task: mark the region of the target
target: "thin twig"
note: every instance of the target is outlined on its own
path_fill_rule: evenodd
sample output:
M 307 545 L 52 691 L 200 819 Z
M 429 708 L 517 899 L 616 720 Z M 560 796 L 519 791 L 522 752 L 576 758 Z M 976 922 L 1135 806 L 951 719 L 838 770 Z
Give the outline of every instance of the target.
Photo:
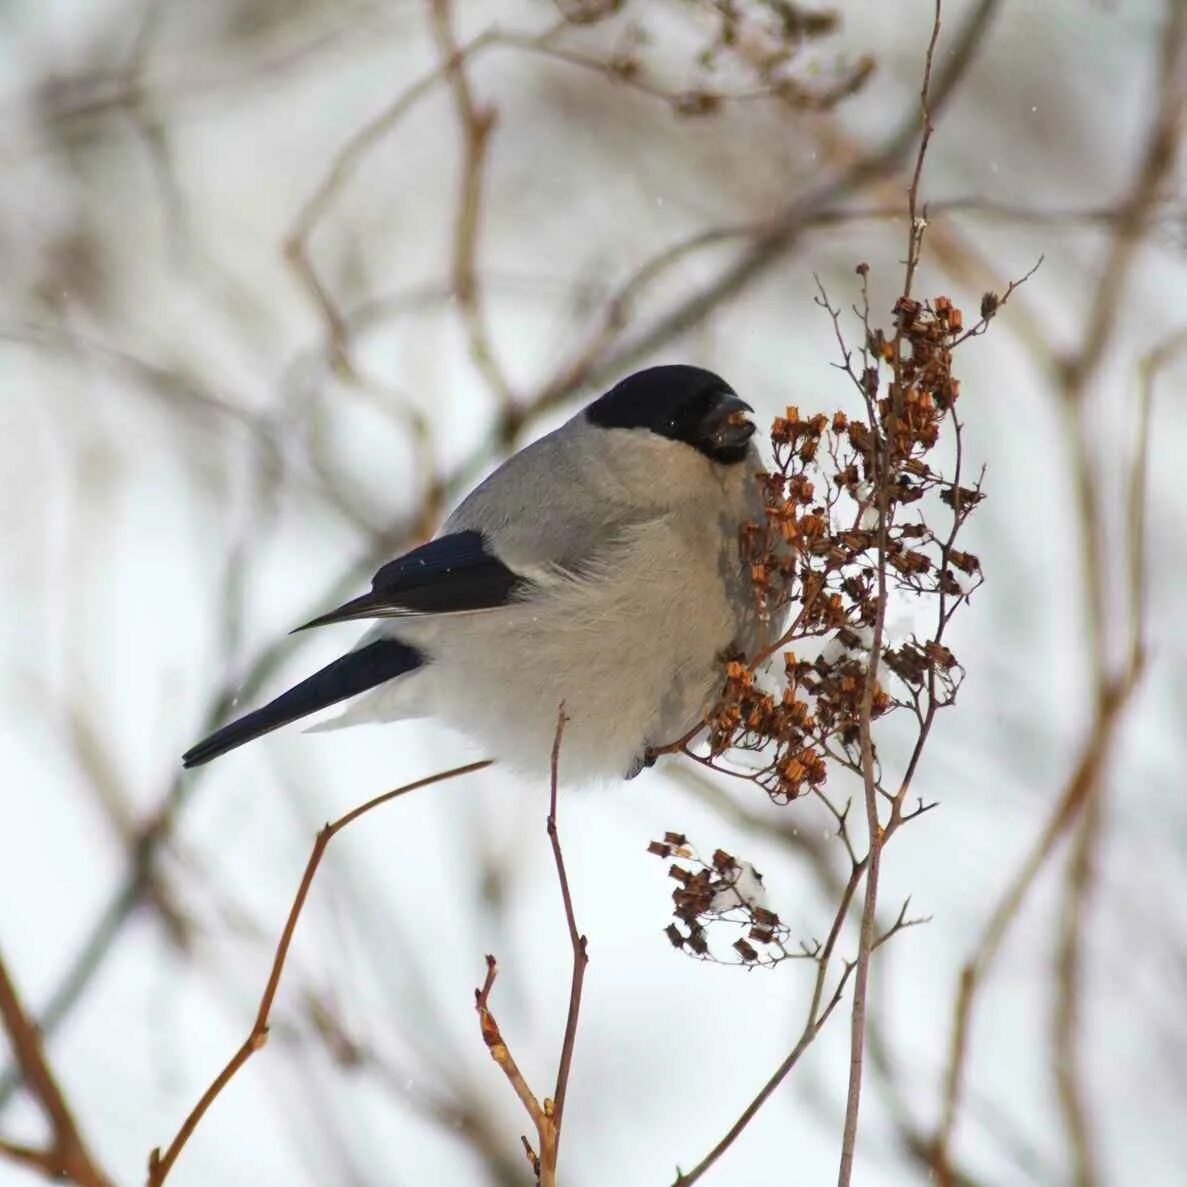
M 553 1114 L 558 1146 L 576 1035 L 585 971 L 588 964 L 587 939 L 578 929 L 557 826 L 557 805 L 560 747 L 567 718 L 562 704 L 558 712 L 558 720 L 551 757 L 550 810 L 546 826 L 555 861 L 572 951 L 572 968 L 569 1003 L 553 1098 Z
M 720 1140 L 690 1171 L 678 1173 L 671 1187 L 692 1187 L 730 1147 L 773 1093 L 783 1082 L 818 1035 L 841 1000 L 849 978 L 856 966 L 851 962 L 847 962 L 826 1002 L 825 991 L 832 958 L 852 902 L 866 868 L 864 859 L 855 864 L 844 887 L 826 940 L 814 957 L 817 967 L 811 999 L 805 1023 L 794 1046 Z
M 488 1001 L 497 975 L 497 964 L 493 955 L 486 956 L 487 972 L 483 986 L 474 993 L 483 1038 L 493 1058 L 510 1082 L 535 1127 L 538 1150 L 533 1148 L 526 1137 L 521 1140 L 540 1187 L 555 1187 L 561 1128 L 581 1003 L 584 974 L 588 962 L 586 937 L 579 932 L 557 828 L 557 808 L 560 754 L 566 718 L 563 702 L 559 707 L 550 763 L 550 805 L 546 826 L 556 866 L 573 956 L 569 1001 L 553 1097 L 538 1100 L 520 1071 L 502 1035 Z
M 519 1069 L 504 1040 L 489 1006 L 489 1000 L 497 975 L 497 963 L 494 956 L 486 955 L 487 970 L 483 985 L 475 991 L 475 1005 L 479 1016 L 482 1035 L 493 1058 L 504 1072 L 539 1132 L 548 1122 L 544 1107 L 536 1098 Z
M 897 476 L 891 472 L 890 462 L 902 385 L 896 382 L 891 386 L 891 414 L 873 453 L 878 504 L 877 574 L 878 604 L 863 691 L 860 720 L 860 753 L 869 848 L 851 1014 L 849 1074 L 838 1173 L 838 1187 L 849 1187 L 855 1158 L 863 1071 L 870 958 L 879 942 L 877 934 L 877 908 L 882 850 L 901 817 L 900 808 L 910 783 L 905 780 L 895 799 L 890 824 L 884 828 L 880 818 L 877 774 L 872 733 L 873 705 L 885 628 L 887 597 L 887 551 L 891 486 Z M 920 181 L 933 127 L 930 93 L 933 61 L 942 23 L 942 0 L 935 0 L 933 23 L 925 57 L 920 94 L 922 132 L 908 195 L 910 217 L 903 297 L 909 297 L 920 254 L 925 221 L 918 217 Z M 893 367 L 899 369 L 903 336 L 901 321 L 894 340 Z M 869 398 L 870 427 L 877 425 L 876 410 Z M 929 701 L 936 702 L 933 684 Z
M 250 1033 L 205 1091 L 187 1116 L 164 1154 L 156 1147 L 149 1154 L 148 1187 L 160 1187 L 169 1174 L 182 1150 L 209 1108 L 234 1076 L 253 1054 L 264 1046 L 268 1038 L 270 1016 L 296 926 L 316 873 L 328 845 L 335 835 L 371 810 L 413 791 L 486 768 L 494 761 L 487 759 L 449 769 L 385 792 L 356 807 L 320 830 L 309 857 L 276 950 L 270 972 Z

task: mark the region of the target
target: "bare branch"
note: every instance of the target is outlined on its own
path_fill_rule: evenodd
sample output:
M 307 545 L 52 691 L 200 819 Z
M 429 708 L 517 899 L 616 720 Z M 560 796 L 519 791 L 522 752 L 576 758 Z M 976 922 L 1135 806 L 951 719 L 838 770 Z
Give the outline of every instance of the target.
M 1075 842 L 1065 881 L 1064 908 L 1055 969 L 1056 1007 L 1052 1022 L 1052 1066 L 1077 1184 L 1086 1187 L 1099 1180 L 1076 1045 L 1080 1031 L 1079 990 L 1083 916 L 1095 876 L 1091 855 L 1099 838 L 1103 778 L 1121 715 L 1144 672 L 1144 493 L 1151 375 L 1144 384 L 1137 447 L 1129 485 L 1128 585 L 1130 597 L 1127 652 L 1116 670 L 1109 663 L 1111 620 L 1106 608 L 1111 552 L 1106 542 L 1093 454 L 1094 420 L 1084 413 L 1086 392 L 1097 374 L 1115 329 L 1125 287 L 1140 240 L 1165 180 L 1175 165 L 1187 98 L 1182 62 L 1187 46 L 1187 9 L 1173 1 L 1169 6 L 1167 31 L 1161 42 L 1161 71 L 1156 107 L 1128 195 L 1119 212 L 1078 350 L 1053 368 L 1068 427 L 1081 528 L 1083 581 L 1090 634 L 1089 650 L 1095 713 L 1071 774 L 1037 840 L 1002 895 L 962 971 L 954 1006 L 942 1107 L 933 1145 L 934 1168 L 942 1185 L 951 1182 L 950 1150 L 962 1103 L 975 1002 L 1008 929 L 1021 910 L 1033 884 L 1066 835 L 1074 830 Z
M 67 1179 L 84 1187 L 112 1187 L 111 1181 L 99 1168 L 80 1134 L 71 1109 L 47 1061 L 38 1029 L 26 1013 L 4 962 L 0 957 L 0 1016 L 24 1083 L 49 1122 L 52 1134 L 52 1144 L 41 1150 L 15 1143 L 0 1140 L 0 1153 L 15 1161 L 42 1171 L 48 1176 Z
M 267 1043 L 270 1016 L 296 926 L 326 848 L 335 835 L 371 810 L 418 789 L 481 770 L 491 765 L 493 760 L 482 760 L 431 775 L 376 796 L 321 829 L 309 857 L 276 950 L 267 982 L 259 1003 L 255 1020 L 248 1036 L 208 1087 L 185 1119 L 165 1152 L 156 1147 L 149 1154 L 148 1187 L 159 1187 L 166 1179 L 187 1142 L 214 1101 L 247 1060 Z
M 553 1118 L 556 1131 L 556 1143 L 558 1147 L 582 995 L 584 975 L 588 962 L 586 937 L 580 933 L 576 921 L 557 825 L 557 798 L 559 779 L 559 758 L 564 729 L 567 720 L 563 704 L 558 711 L 558 720 L 551 758 L 550 810 L 547 822 L 547 830 L 555 861 L 572 952 L 572 972 L 569 1003 L 553 1098 Z
M 856 1149 L 859 1108 L 864 1067 L 866 1015 L 870 959 L 877 945 L 877 900 L 882 850 L 897 821 L 897 811 L 908 784 L 900 789 L 889 828 L 884 828 L 880 819 L 872 728 L 874 700 L 885 627 L 891 484 L 898 478 L 891 468 L 893 441 L 897 433 L 897 420 L 904 398 L 904 385 L 900 378 L 904 335 L 901 321 L 893 345 L 895 380 L 890 389 L 891 412 L 881 445 L 873 451 L 875 470 L 873 478 L 878 504 L 877 580 L 878 604 L 862 698 L 860 725 L 860 748 L 869 850 L 851 1016 L 849 1077 L 837 1187 L 849 1187 Z M 910 219 L 902 300 L 909 299 L 926 224 L 917 217 L 922 171 L 933 128 L 930 92 L 933 60 L 942 22 L 942 0 L 935 0 L 933 23 L 924 63 L 920 97 L 922 132 L 908 196 Z M 870 425 L 877 424 L 870 395 Z M 934 667 L 930 675 L 934 703 Z
M 429 0 L 433 32 L 441 57 L 443 71 L 449 83 L 457 119 L 462 133 L 463 158 L 453 238 L 452 285 L 465 324 L 471 359 L 496 398 L 502 419 L 511 418 L 516 402 L 509 382 L 497 359 L 486 316 L 477 262 L 484 176 L 491 134 L 496 126 L 497 110 L 492 106 L 480 106 L 474 98 L 467 75 L 465 58 L 454 36 L 452 0 Z
M 789 1075 L 803 1054 L 815 1039 L 843 997 L 845 987 L 856 965 L 847 961 L 826 1000 L 826 987 L 833 955 L 851 904 L 866 867 L 864 861 L 854 866 L 842 892 L 827 938 L 813 958 L 817 965 L 810 1004 L 804 1025 L 792 1049 L 715 1146 L 688 1172 L 679 1172 L 671 1187 L 689 1187 L 698 1182 L 730 1147 L 770 1097 Z
M 584 974 L 588 962 L 586 937 L 580 933 L 576 921 L 557 825 L 557 803 L 561 746 L 567 719 L 563 703 L 559 708 L 551 756 L 550 804 L 546 827 L 556 867 L 572 951 L 572 968 L 569 1001 L 553 1097 L 538 1100 L 517 1065 L 490 1008 L 489 999 L 498 970 L 494 956 L 486 956 L 487 973 L 483 986 L 474 993 L 482 1036 L 493 1058 L 508 1079 L 535 1127 L 538 1150 L 533 1148 L 526 1136 L 521 1139 L 539 1187 L 556 1187 L 560 1137 L 581 1002 Z

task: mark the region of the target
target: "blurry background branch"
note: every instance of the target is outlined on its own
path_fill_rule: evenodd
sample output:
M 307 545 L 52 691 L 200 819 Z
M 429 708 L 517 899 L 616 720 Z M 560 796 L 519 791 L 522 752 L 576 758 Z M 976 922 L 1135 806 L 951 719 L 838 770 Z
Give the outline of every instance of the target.
M 516 442 L 520 426 L 589 385 L 611 379 L 699 324 L 720 304 L 736 296 L 798 245 L 800 232 L 826 209 L 894 170 L 913 143 L 918 125 L 916 107 L 912 105 L 887 140 L 833 178 L 790 204 L 756 232 L 753 243 L 697 294 L 676 300 L 672 308 L 653 317 L 650 326 L 637 338 L 618 345 L 632 318 L 620 312 L 615 315 L 616 331 L 593 351 L 579 351 L 577 364 L 566 367 L 539 385 L 539 393 L 514 409 L 512 421 L 505 419 L 513 406 L 507 403 L 497 444 L 506 449 Z M 39 1022 L 51 1034 L 100 967 L 121 925 L 140 902 L 155 849 L 199 780 L 190 775 L 184 782 L 175 777 L 151 826 L 143 834 L 130 876 L 101 913 L 75 964 L 49 1002 Z M 937 114 L 953 92 L 997 6 L 992 0 L 982 0 L 952 37 L 952 47 L 932 86 L 932 111 Z M 413 542 L 407 529 L 400 527 L 378 538 L 363 557 L 316 598 L 317 608 L 345 595 L 390 552 Z M 244 666 L 237 685 L 240 697 L 253 698 L 296 643 L 288 640 L 269 645 Z M 433 507 L 452 498 L 467 485 L 489 449 L 485 442 L 478 455 L 442 481 Z M 472 213 L 455 222 L 454 287 L 459 286 L 458 260 L 469 269 L 467 243 L 473 234 Z M 392 108 L 392 115 L 356 140 L 363 152 L 407 110 L 409 100 L 400 98 Z M 200 729 L 211 728 L 224 717 L 229 706 L 229 690 L 218 697 L 201 717 Z M 287 241 L 290 258 L 304 260 L 302 244 L 312 224 L 305 220 Z M 14 1082 L 11 1073 L 0 1082 L 0 1106 L 10 1093 Z M 336 314 L 330 313 L 330 342 L 341 338 Z M 320 295 L 320 286 L 304 264 L 301 271 Z M 469 187 L 462 194 L 463 205 L 474 201 Z M 349 357 L 338 344 L 334 346 L 335 359 Z M 450 62 L 459 58 L 460 50 L 450 45 Z M 307 210 L 325 210 L 325 197 Z M 324 309 L 333 309 L 326 297 L 319 297 Z M 441 6 L 434 6 L 435 19 L 440 19 Z
M 20 1164 L 37 1169 L 47 1177 L 66 1179 L 86 1187 L 110 1187 L 110 1180 L 99 1170 L 79 1132 L 71 1110 L 46 1060 L 38 1033 L 26 1014 L 4 962 L 0 958 L 0 1014 L 13 1056 L 21 1070 L 24 1082 L 34 1096 L 51 1128 L 50 1142 L 42 1149 L 0 1138 L 0 1154 Z
M 1101 483 L 1103 452 L 1097 417 L 1087 399 L 1118 323 L 1136 254 L 1177 160 L 1187 97 L 1187 5 L 1169 0 L 1155 95 L 1146 138 L 1127 195 L 1121 200 L 1078 347 L 1064 354 L 1048 343 L 1046 352 L 1066 420 L 1079 518 L 1087 632 L 1087 666 L 1096 706 L 1081 753 L 1047 823 L 1006 890 L 963 972 L 956 1000 L 942 1116 L 936 1134 L 935 1164 L 942 1183 L 951 1180 L 947 1154 L 958 1118 L 974 1002 L 1005 935 L 1042 870 L 1066 836 L 1072 836 L 1054 957 L 1056 996 L 1051 1035 L 1051 1063 L 1077 1187 L 1095 1187 L 1103 1173 L 1094 1146 L 1080 1047 L 1083 1037 L 1083 928 L 1096 880 L 1096 852 L 1101 842 L 1105 776 L 1119 722 L 1143 673 L 1146 661 L 1146 541 L 1151 385 L 1149 374 L 1129 399 L 1130 475 L 1122 490 L 1111 491 Z M 1120 518 L 1106 514 L 1106 502 L 1115 497 L 1124 510 Z M 1124 572 L 1120 604 L 1114 603 L 1113 576 Z
M 872 263 L 874 310 L 888 309 L 902 245 L 929 7 L 856 1 L 838 12 L 758 1 L 554 4 L 93 0 L 70 14 L 18 0 L 0 18 L 8 90 L 0 105 L 3 413 L 5 654 L 7 823 L 0 838 L 0 936 L 99 1164 L 123 1183 L 209 1082 L 209 1055 L 242 1041 L 310 830 L 362 795 L 448 764 L 456 740 L 417 727 L 311 740 L 289 733 L 210 777 L 177 777 L 174 756 L 204 728 L 316 659 L 282 629 L 352 594 L 389 553 L 434 531 L 446 507 L 495 460 L 636 363 L 688 359 L 719 369 L 766 417 L 837 398 L 810 273 L 841 293 L 859 258 Z M 1187 1045 L 1177 1004 L 1187 915 L 1166 889 L 1182 879 L 1181 730 L 1187 707 L 1180 590 L 1187 535 L 1181 484 L 1182 254 L 1182 4 L 1020 6 L 950 0 L 936 72 L 924 287 L 969 308 L 1047 255 L 968 371 L 972 468 L 990 463 L 977 551 L 994 561 L 957 644 L 971 676 L 918 788 L 944 807 L 901 836 L 903 877 L 890 870 L 881 935 L 906 897 L 931 923 L 878 950 L 857 1178 L 909 1184 L 938 1169 L 952 1183 L 1178 1181 Z M 513 1107 L 449 1005 L 472 989 L 474 951 L 500 952 L 500 1014 L 532 1079 L 553 1058 L 556 974 L 545 876 L 516 821 L 538 819 L 538 791 L 492 773 L 340 842 L 291 954 L 269 1057 L 235 1082 L 236 1107 L 210 1111 L 171 1179 L 361 1183 L 391 1175 L 508 1184 L 524 1181 Z M 795 1043 L 811 1000 L 788 972 L 722 974 L 677 960 L 654 924 L 664 885 L 639 850 L 671 822 L 755 857 L 797 935 L 826 931 L 849 869 L 838 816 L 853 786 L 780 809 L 670 759 L 625 790 L 572 800 L 571 873 L 599 945 L 598 982 L 586 988 L 581 1068 L 566 1124 L 566 1174 L 615 1176 L 670 1182 L 672 1151 L 706 1149 Z M 845 1054 L 827 1029 L 730 1149 L 728 1174 L 763 1183 L 791 1139 L 803 1178 L 826 1178 L 843 1109 Z M 25 1069 L 12 1058 L 0 1079 L 5 1135 L 39 1152 Z M 249 1144 L 260 1164 L 226 1160 Z M 646 1103 L 647 1128 L 622 1125 Z

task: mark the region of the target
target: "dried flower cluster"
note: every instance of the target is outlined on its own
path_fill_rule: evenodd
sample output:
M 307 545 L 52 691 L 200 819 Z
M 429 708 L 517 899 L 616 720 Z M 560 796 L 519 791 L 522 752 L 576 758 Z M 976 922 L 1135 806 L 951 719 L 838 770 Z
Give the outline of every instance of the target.
M 764 905 L 762 877 L 751 865 L 718 848 L 708 862 L 700 859 L 683 834 L 668 831 L 661 840 L 650 842 L 648 852 L 665 859 L 678 858 L 669 867 L 669 875 L 679 884 L 672 893 L 675 921 L 664 930 L 673 946 L 698 958 L 722 962 L 710 949 L 707 928 L 712 924 L 732 925 L 739 934 L 731 945 L 737 963 L 749 966 L 772 966 L 784 960 L 812 953 L 788 951 L 786 944 L 790 932 L 779 916 Z
M 723 58 L 742 63 L 769 92 L 793 107 L 812 110 L 826 108 L 860 89 L 874 70 L 874 58 L 865 55 L 827 91 L 813 90 L 802 81 L 804 70 L 803 55 L 807 48 L 839 31 L 841 21 L 838 11 L 813 9 L 791 3 L 772 3 L 768 0 L 721 0 L 713 6 L 713 15 L 718 23 L 713 39 L 699 55 L 699 64 L 712 71 Z
M 870 691 L 871 720 L 904 706 L 922 717 L 933 700 L 937 708 L 953 700 L 963 671 L 942 638 L 946 621 L 982 579 L 978 558 L 956 547 L 957 534 L 981 499 L 980 484 L 961 486 L 960 424 L 955 413 L 960 386 L 952 371 L 953 348 L 985 328 L 986 318 L 966 331 L 960 311 L 944 296 L 925 303 L 901 297 L 894 307 L 891 333 L 871 327 L 867 299 L 860 310 L 865 338 L 860 352 L 851 352 L 839 332 L 839 315 L 822 295 L 819 301 L 834 318 L 846 371 L 860 396 L 865 416 L 806 414 L 791 406 L 770 431 L 775 466 L 760 478 L 765 519 L 746 528 L 743 541 L 759 613 L 766 622 L 782 623 L 790 610 L 795 616 L 776 644 L 759 656 L 727 656 L 725 686 L 709 723 L 711 762 L 738 750 L 763 753 L 765 764 L 750 776 L 778 802 L 786 802 L 824 784 L 831 759 L 855 771 L 869 653 L 882 601 L 890 585 L 933 600 L 935 628 L 928 639 L 913 636 L 880 649 L 885 668 L 899 680 L 895 692 L 879 677 Z M 759 665 L 781 649 L 785 685 L 769 688 Z M 813 659 L 801 657 L 788 645 L 818 638 L 830 640 Z
M 708 31 L 707 39 L 694 56 L 686 85 L 672 90 L 660 82 L 646 50 L 655 37 L 641 21 L 632 20 L 622 26 L 617 46 L 609 57 L 583 59 L 582 64 L 599 69 L 610 78 L 666 101 L 678 117 L 702 117 L 717 114 L 729 101 L 771 99 L 793 110 L 826 110 L 859 91 L 874 71 L 874 58 L 866 54 L 853 63 L 824 70 L 810 51 L 840 29 L 840 18 L 836 11 L 811 9 L 787 2 L 774 4 L 767 0 L 684 0 Z M 622 0 L 572 0 L 560 6 L 564 19 L 572 26 L 592 26 L 617 16 L 626 8 Z M 558 44 L 550 43 L 548 49 L 564 55 Z
M 758 475 L 764 516 L 742 531 L 757 613 L 776 637 L 757 656 L 727 655 L 723 690 L 708 718 L 708 754 L 698 752 L 685 740 L 674 745 L 702 764 L 757 783 L 780 805 L 812 792 L 833 816 L 851 863 L 851 889 L 865 866 L 848 831 L 849 806 L 835 803 L 823 789 L 831 767 L 851 772 L 888 805 L 890 831 L 931 806 L 903 807 L 912 774 L 936 712 L 954 701 L 964 672 L 944 638 L 952 615 L 982 581 L 979 559 L 956 545 L 959 533 L 983 498 L 980 479 L 962 486 L 963 455 L 953 354 L 959 345 L 982 333 L 1020 281 L 982 299 L 980 320 L 966 329 L 961 311 L 945 296 L 922 302 L 903 296 L 894 303 L 890 332 L 871 326 L 867 267 L 860 265 L 862 347 L 851 351 L 840 329 L 840 315 L 822 290 L 817 301 L 833 320 L 843 370 L 860 398 L 856 412 L 806 415 L 793 406 L 771 426 L 772 471 Z M 679 832 L 651 844 L 651 853 L 684 861 L 672 864 L 676 921 L 665 930 L 674 946 L 700 959 L 719 960 L 709 946 L 708 927 L 723 920 L 749 930 L 731 946 L 744 965 L 772 965 L 793 955 L 819 959 L 820 945 L 786 949 L 787 928 L 755 895 L 737 893 L 744 877 L 754 886 L 753 868 L 721 849 L 702 862 Z M 905 777 L 887 792 L 869 724 L 901 709 L 915 718 L 916 740 Z M 914 597 L 928 626 L 922 633 L 896 637 L 886 630 L 886 600 L 896 589 Z M 893 931 L 913 923 L 901 916 Z

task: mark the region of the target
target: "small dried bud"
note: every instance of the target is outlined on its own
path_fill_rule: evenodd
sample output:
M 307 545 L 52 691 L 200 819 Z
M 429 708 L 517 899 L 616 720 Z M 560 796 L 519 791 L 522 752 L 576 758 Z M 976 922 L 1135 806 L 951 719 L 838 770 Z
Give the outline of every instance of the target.
M 941 571 L 939 581 L 939 588 L 944 594 L 957 597 L 963 596 L 964 591 L 950 569 L 946 568 Z
M 627 55 L 623 55 L 612 60 L 609 64 L 610 73 L 623 81 L 631 81 L 637 78 L 641 72 L 641 65 L 637 58 Z
M 950 549 L 948 556 L 950 563 L 965 573 L 971 575 L 980 571 L 980 563 L 978 558 L 973 554 L 955 549 Z
M 745 962 L 750 963 L 757 961 L 758 955 L 757 951 L 744 939 L 739 939 L 734 942 L 733 947 L 741 956 Z
M 692 90 L 678 95 L 673 101 L 673 106 L 676 113 L 683 116 L 696 117 L 717 113 L 721 105 L 721 96 L 713 92 L 702 90 Z
M 948 486 L 940 492 L 940 500 L 951 508 L 958 511 L 971 509 L 984 499 L 984 495 L 980 492 L 971 488 Z
M 949 648 L 930 639 L 924 646 L 924 651 L 931 663 L 940 668 L 947 670 L 956 666 L 956 659 Z

